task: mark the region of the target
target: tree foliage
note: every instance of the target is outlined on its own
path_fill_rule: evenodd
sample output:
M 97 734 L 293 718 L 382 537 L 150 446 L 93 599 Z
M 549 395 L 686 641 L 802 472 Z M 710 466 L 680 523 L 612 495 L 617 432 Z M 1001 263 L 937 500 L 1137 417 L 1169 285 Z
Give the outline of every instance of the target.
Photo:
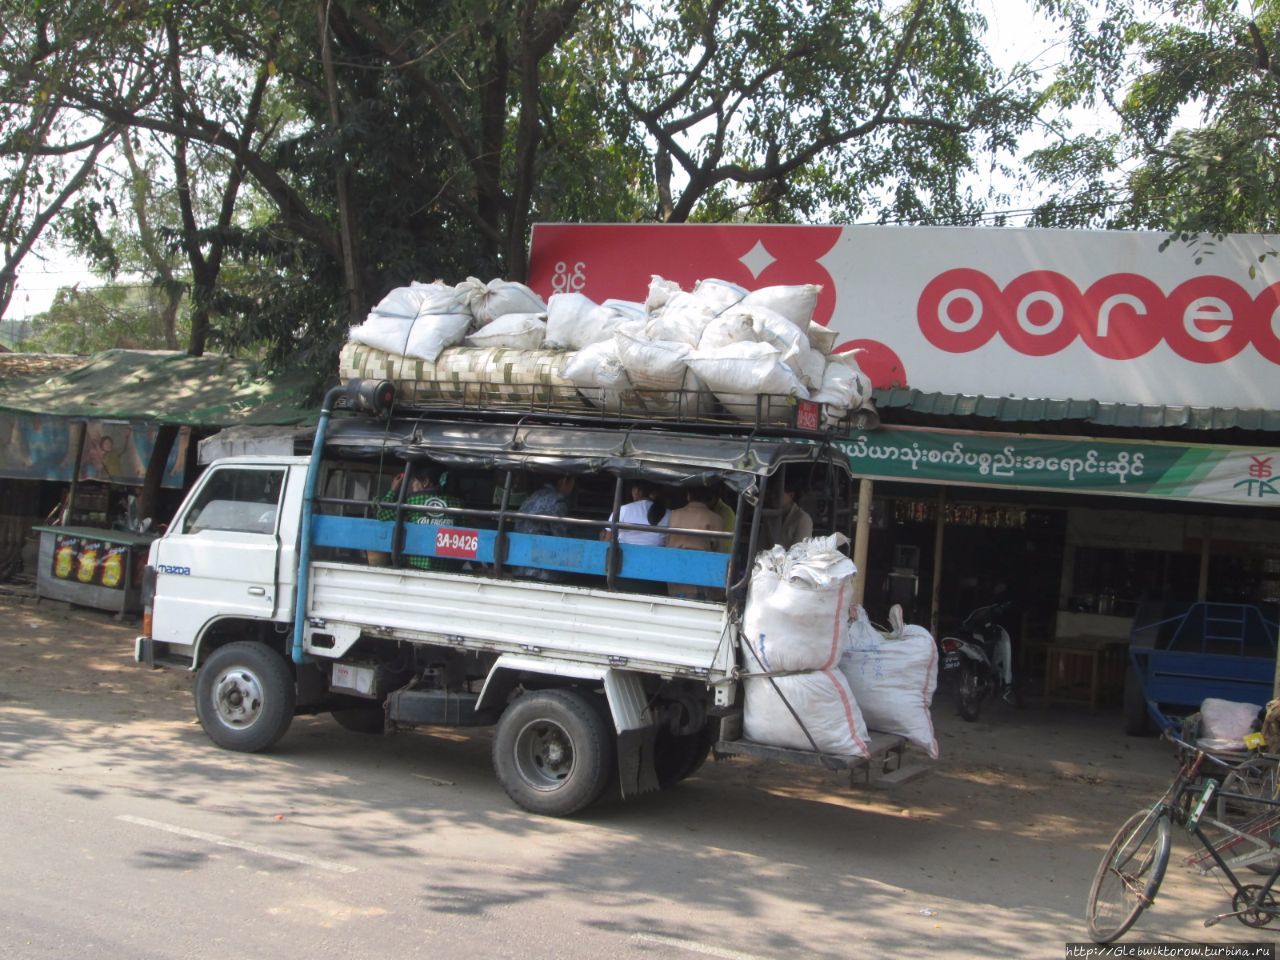
M 594 0 L 312 0 L 0 0 L 0 135 L 12 167 L 45 165 L 20 137 L 42 95 L 65 128 L 97 135 L 102 158 L 60 218 L 61 229 L 108 271 L 139 271 L 161 292 L 182 291 L 190 318 L 190 347 L 253 352 L 276 364 L 314 361 L 325 371 L 347 327 L 392 287 L 417 279 L 525 275 L 529 228 L 534 221 L 827 220 L 869 216 L 963 220 L 983 204 L 963 186 L 966 173 L 1005 154 L 1034 117 L 1036 100 L 1029 74 L 1000 75 L 982 48 L 982 23 L 971 0 L 835 0 L 826 6 L 764 0 L 696 0 L 664 7 Z
M 1035 116 L 1036 96 L 1025 70 L 1002 76 L 982 44 L 986 24 L 970 4 L 956 0 L 912 0 L 906 4 L 845 0 L 816 5 L 758 0 L 696 0 L 671 6 L 633 5 L 613 33 L 619 67 L 614 73 L 622 108 L 652 153 L 657 189 L 655 216 L 668 222 L 723 216 L 731 205 L 750 218 L 778 221 L 881 216 L 899 219 L 961 219 L 972 210 L 962 183 L 982 154 L 993 157 L 1011 149 Z
M 1280 231 L 1280 152 L 1280 6 L 1262 3 L 1247 9 L 1230 0 L 1102 0 L 1091 2 L 1066 1 L 1043 4 L 1071 26 L 1072 57 L 1052 89 L 1059 105 L 1110 111 L 1119 122 L 1114 132 L 1079 137 L 1051 145 L 1031 158 L 1034 174 L 1064 185 L 1061 193 L 1037 212 L 1037 223 L 1162 229 L 1184 234 Z

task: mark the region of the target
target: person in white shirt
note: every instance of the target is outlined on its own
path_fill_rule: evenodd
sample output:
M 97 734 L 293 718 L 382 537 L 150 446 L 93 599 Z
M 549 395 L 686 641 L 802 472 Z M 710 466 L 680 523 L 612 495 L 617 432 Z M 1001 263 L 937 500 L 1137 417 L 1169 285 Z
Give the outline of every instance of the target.
M 622 523 L 649 525 L 654 530 L 618 530 L 618 541 L 623 544 L 659 546 L 665 545 L 665 534 L 659 529 L 669 526 L 670 515 L 658 498 L 652 485 L 642 481 L 634 481 L 631 487 L 631 502 L 622 505 L 617 519 Z M 610 540 L 612 531 L 606 529 L 601 532 L 600 540 Z M 611 513 L 610 522 L 615 519 Z
M 618 542 L 624 545 L 665 546 L 665 536 L 661 529 L 669 526 L 670 516 L 651 484 L 643 481 L 634 481 L 631 486 L 631 501 L 621 506 L 617 519 L 622 523 L 645 524 L 653 530 L 618 530 Z M 618 576 L 615 581 L 616 589 L 623 592 L 638 593 L 657 593 L 666 591 L 666 584 L 654 581 Z M 601 532 L 601 540 L 609 541 L 613 530 L 606 529 Z M 610 522 L 614 521 L 614 515 L 610 514 Z

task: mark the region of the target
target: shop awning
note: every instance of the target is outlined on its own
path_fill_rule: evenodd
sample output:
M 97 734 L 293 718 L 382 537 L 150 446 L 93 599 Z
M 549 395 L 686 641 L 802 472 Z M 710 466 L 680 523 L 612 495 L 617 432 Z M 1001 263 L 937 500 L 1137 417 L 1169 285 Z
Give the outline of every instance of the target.
M 1248 409 L 1225 407 L 1197 407 L 1104 402 L 1096 400 L 1053 400 L 928 392 L 907 388 L 875 390 L 875 402 L 880 412 L 896 409 L 930 417 L 979 417 L 1009 423 L 1037 423 L 1073 421 L 1108 427 L 1142 429 L 1162 429 L 1177 428 L 1204 431 L 1231 430 L 1280 432 L 1280 410 Z
M 193 357 L 181 352 L 114 349 L 97 354 L 70 370 L 9 375 L 0 378 L 0 410 L 63 417 L 142 421 L 206 427 L 221 427 L 243 424 L 284 425 L 314 423 L 319 405 L 309 403 L 304 378 L 266 380 L 252 363 L 219 356 Z

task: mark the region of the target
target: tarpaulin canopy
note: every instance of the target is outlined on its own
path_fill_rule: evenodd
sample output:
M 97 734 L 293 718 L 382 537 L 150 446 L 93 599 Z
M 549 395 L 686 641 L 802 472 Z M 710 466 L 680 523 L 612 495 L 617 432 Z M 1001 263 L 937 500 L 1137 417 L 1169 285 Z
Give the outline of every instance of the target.
M 444 465 L 491 469 L 534 469 L 578 474 L 603 472 L 622 473 L 666 484 L 701 485 L 720 479 L 738 490 L 752 484 L 752 477 L 769 475 L 785 464 L 829 464 L 847 472 L 847 460 L 827 445 L 801 440 L 772 439 L 753 436 L 725 437 L 639 429 L 596 428 L 555 424 L 505 424 L 425 419 L 384 421 L 361 417 L 333 421 L 327 439 L 330 448 L 343 448 L 352 456 L 376 456 L 386 451 L 408 460 L 428 457 Z
M 316 422 L 319 405 L 309 404 L 303 378 L 262 378 L 252 363 L 219 356 L 194 357 L 180 352 L 113 349 L 95 355 L 76 368 L 51 374 L 6 375 L 0 382 L 0 410 L 64 417 L 129 420 L 216 428 L 240 424 L 291 425 Z

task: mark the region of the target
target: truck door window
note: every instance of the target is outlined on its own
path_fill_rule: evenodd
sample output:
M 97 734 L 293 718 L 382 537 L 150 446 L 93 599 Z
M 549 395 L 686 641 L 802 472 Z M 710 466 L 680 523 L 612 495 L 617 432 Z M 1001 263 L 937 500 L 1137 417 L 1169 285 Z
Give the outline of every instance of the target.
M 188 512 L 182 530 L 189 534 L 212 530 L 267 534 L 274 533 L 284 474 L 283 469 L 264 470 L 260 469 L 224 468 L 218 470 L 203 487 L 196 501 Z

